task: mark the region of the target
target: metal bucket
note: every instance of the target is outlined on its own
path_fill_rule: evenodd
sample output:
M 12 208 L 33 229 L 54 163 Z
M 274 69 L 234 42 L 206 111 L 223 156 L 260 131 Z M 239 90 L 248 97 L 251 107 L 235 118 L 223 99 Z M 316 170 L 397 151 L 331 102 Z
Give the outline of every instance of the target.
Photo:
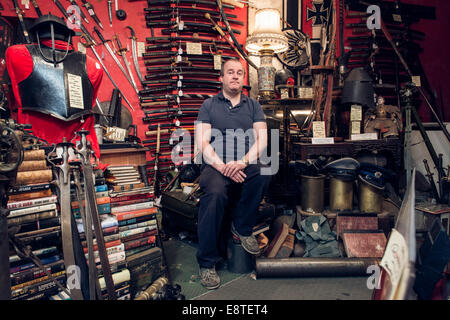
M 330 209 L 334 211 L 353 210 L 353 180 L 344 180 L 332 177 L 330 179 Z
M 302 210 L 307 212 L 314 213 L 319 213 L 323 212 L 324 206 L 324 189 L 325 175 L 311 176 L 307 176 L 301 175 L 301 204 Z
M 383 195 L 384 188 L 377 187 L 366 182 L 359 177 L 359 188 L 358 192 L 359 206 L 360 212 L 365 213 L 379 213 L 382 211 Z

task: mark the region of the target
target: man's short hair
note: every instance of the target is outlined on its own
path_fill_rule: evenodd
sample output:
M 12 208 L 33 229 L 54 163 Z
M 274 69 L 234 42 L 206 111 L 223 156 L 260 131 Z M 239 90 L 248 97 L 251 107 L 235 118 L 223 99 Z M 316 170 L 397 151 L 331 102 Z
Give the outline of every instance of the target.
M 223 59 L 221 66 L 220 76 L 223 76 L 224 74 L 224 72 L 225 64 L 230 61 L 234 61 L 242 64 L 240 60 L 236 57 L 230 57 L 232 58 Z M 243 68 L 244 70 L 244 77 L 245 75 L 245 68 Z

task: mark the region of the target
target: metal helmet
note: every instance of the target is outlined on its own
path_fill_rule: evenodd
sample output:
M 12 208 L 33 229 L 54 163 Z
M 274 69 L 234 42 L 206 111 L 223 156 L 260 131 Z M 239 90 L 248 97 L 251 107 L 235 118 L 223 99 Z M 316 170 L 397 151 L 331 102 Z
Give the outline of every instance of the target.
M 55 16 L 51 14 L 47 14 L 37 18 L 29 30 L 31 35 L 34 36 L 35 40 L 38 44 L 40 53 L 44 60 L 51 63 L 55 65 L 62 62 L 67 56 L 71 42 L 72 38 L 75 34 L 74 30 L 70 29 L 62 18 Z M 41 39 L 51 39 L 52 43 L 52 58 L 46 57 L 42 50 L 41 45 Z M 59 40 L 63 41 L 67 43 L 66 51 L 63 57 L 59 59 L 56 58 L 55 40 Z

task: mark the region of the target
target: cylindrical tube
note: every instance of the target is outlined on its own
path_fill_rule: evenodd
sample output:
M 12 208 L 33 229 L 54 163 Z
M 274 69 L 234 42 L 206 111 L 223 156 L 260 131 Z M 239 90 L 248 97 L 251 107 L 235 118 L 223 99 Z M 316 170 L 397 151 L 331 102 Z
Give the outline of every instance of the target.
M 324 202 L 324 187 L 325 175 L 320 175 L 316 176 L 301 176 L 301 206 L 303 211 L 314 213 L 319 213 L 323 212 Z
M 383 200 L 383 192 L 384 188 L 377 188 L 374 186 L 362 181 L 360 177 L 359 182 L 358 196 L 359 204 L 359 208 L 362 213 L 381 213 Z
M 332 177 L 330 179 L 330 209 L 335 211 L 352 210 L 353 206 L 353 180 L 344 180 Z
M 165 277 L 161 277 L 159 278 L 153 282 L 153 284 L 149 287 L 136 298 L 135 300 L 152 300 L 158 290 L 160 290 L 164 285 L 168 283 L 168 279 Z
M 326 277 L 349 276 L 362 276 L 367 275 L 367 268 L 372 265 L 377 265 L 380 263 L 380 259 L 368 258 L 305 258 L 291 257 L 289 258 L 260 258 L 256 259 L 256 274 L 258 278 L 281 277 Z

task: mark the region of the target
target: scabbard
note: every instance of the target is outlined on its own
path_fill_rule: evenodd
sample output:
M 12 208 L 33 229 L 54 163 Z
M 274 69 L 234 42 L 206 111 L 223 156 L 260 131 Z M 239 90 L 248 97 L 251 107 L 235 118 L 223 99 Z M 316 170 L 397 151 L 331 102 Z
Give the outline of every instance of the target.
M 174 4 L 181 4 L 185 5 L 187 4 L 198 5 L 202 5 L 215 7 L 216 5 L 217 4 L 213 1 L 203 0 L 147 0 L 148 6 L 149 8 L 155 6 L 167 5 Z M 234 9 L 234 5 L 228 4 L 223 4 L 223 7 L 226 8 L 230 9 Z
M 372 265 L 379 265 L 380 260 L 373 258 L 300 258 L 293 257 L 289 258 L 256 258 L 255 269 L 258 278 L 297 277 L 340 277 L 363 276 L 367 276 L 367 268 Z
M 149 45 L 145 47 L 146 51 L 159 51 L 164 50 L 168 48 L 178 48 L 180 47 L 180 43 L 165 43 L 163 44 Z M 225 45 L 219 45 L 212 43 L 203 43 L 202 46 L 203 51 L 201 52 L 210 52 L 211 47 L 212 48 L 216 51 L 221 50 L 228 50 L 233 51 L 233 48 L 229 46 Z M 182 47 L 186 48 L 186 43 L 181 43 Z
M 162 21 L 160 20 L 166 21 L 170 19 L 179 18 L 182 20 L 189 19 L 194 19 L 198 20 L 203 18 L 203 15 L 199 15 L 198 13 L 183 13 L 177 12 L 179 13 L 153 14 L 146 14 L 145 16 L 145 20 L 150 21 Z M 243 26 L 246 25 L 241 21 L 230 19 L 229 18 L 229 22 L 235 24 Z M 217 15 L 211 15 L 213 18 L 220 19 L 220 16 L 216 14 Z
M 207 13 L 211 14 L 211 16 L 220 14 L 217 11 L 207 10 L 208 9 L 189 7 L 185 7 L 171 6 L 170 8 L 168 7 L 162 7 L 158 8 L 154 7 L 144 8 L 144 12 L 149 13 L 160 13 L 173 12 L 186 13 L 184 12 L 197 13 L 203 15 Z M 229 18 L 237 18 L 237 15 L 231 14 L 232 13 L 228 13 L 225 15 Z
M 191 84 L 187 85 L 183 85 L 181 88 L 173 85 L 165 87 L 140 90 L 139 93 L 141 95 L 145 95 L 160 92 L 168 92 L 166 93 L 172 92 L 175 90 L 183 89 L 181 90 L 185 91 L 183 90 L 200 89 L 206 91 L 212 91 L 210 90 L 216 91 L 221 89 L 221 87 L 220 86 L 200 85 Z
M 186 112 L 198 112 L 199 110 L 199 108 L 174 108 L 170 107 L 170 108 L 159 109 L 155 109 L 150 111 L 146 111 L 144 112 L 146 116 L 148 116 L 154 114 L 159 114 L 163 113 L 168 114 L 174 113 L 179 114 Z
M 145 121 L 150 121 L 163 120 L 167 120 L 175 118 L 187 118 L 191 117 L 192 118 L 196 118 L 198 115 L 197 111 L 196 113 L 188 114 L 177 114 L 175 115 L 171 114 L 157 115 L 159 116 L 143 117 L 142 120 Z

